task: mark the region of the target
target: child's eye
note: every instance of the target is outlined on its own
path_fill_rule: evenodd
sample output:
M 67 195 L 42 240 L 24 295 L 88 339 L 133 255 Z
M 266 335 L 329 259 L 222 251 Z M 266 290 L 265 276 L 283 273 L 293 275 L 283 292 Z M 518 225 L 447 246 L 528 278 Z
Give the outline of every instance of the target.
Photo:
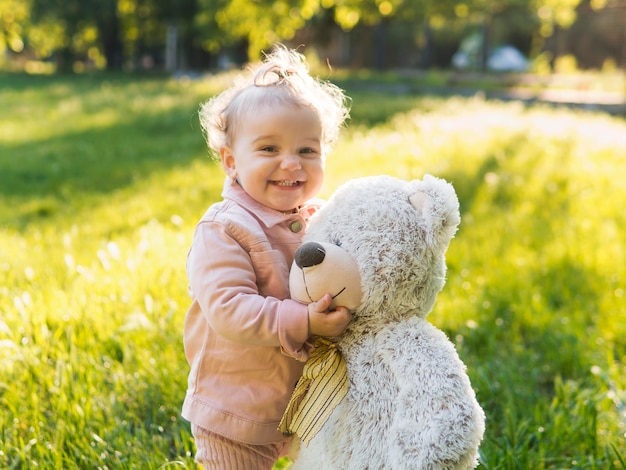
M 266 152 L 276 152 L 277 148 L 274 146 L 265 146 L 261 148 L 261 151 Z
M 304 148 L 300 150 L 300 153 L 307 154 L 314 154 L 318 153 L 317 150 L 316 150 L 312 148 Z

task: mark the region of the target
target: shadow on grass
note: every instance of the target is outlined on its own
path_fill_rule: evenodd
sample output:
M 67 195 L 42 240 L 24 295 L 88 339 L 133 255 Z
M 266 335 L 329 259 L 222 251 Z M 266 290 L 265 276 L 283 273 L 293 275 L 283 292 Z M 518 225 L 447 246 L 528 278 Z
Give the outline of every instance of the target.
M 75 211 L 86 209 L 89 204 L 100 203 L 113 193 L 122 190 L 149 178 L 154 174 L 167 172 L 177 168 L 186 168 L 199 159 L 209 159 L 195 111 L 183 107 L 156 113 L 123 116 L 113 124 L 99 127 L 95 126 L 83 131 L 66 131 L 52 137 L 39 140 L 35 139 L 13 145 L 0 143 L 0 163 L 2 170 L 0 177 L 0 205 L 3 199 L 7 208 L 0 220 L 3 225 L 22 227 L 34 221 L 53 216 L 60 207 L 70 207 Z
M 40 141 L 34 141 L 14 146 L 1 145 L 0 150 L 4 156 L 2 183 L 0 187 L 0 194 L 16 196 L 40 196 L 64 193 L 75 195 L 79 193 L 106 193 L 127 185 L 152 172 L 188 164 L 194 159 L 207 154 L 198 123 L 195 129 L 191 129 L 190 114 L 186 111 L 177 111 L 166 115 L 139 116 L 108 127 L 61 135 Z
M 194 160 L 209 158 L 197 115 L 197 106 L 210 96 L 183 95 L 182 87 L 165 77 L 108 74 L 89 76 L 36 76 L 0 74 L 0 80 L 6 93 L 0 94 L 6 100 L 9 119 L 23 118 L 20 113 L 45 113 L 52 108 L 51 116 L 64 115 L 57 110 L 68 103 L 77 108 L 69 125 L 61 121 L 39 119 L 52 127 L 41 134 L 47 137 L 34 135 L 32 139 L 14 144 L 0 142 L 0 197 L 10 209 L 0 219 L 4 225 L 21 227 L 39 219 L 54 216 L 60 206 L 68 206 L 75 210 L 117 191 L 131 186 L 155 174 L 190 166 Z M 388 121 L 396 114 L 407 111 L 418 103 L 419 97 L 390 96 L 383 99 L 377 94 L 355 92 L 352 126 L 370 126 Z M 163 97 L 174 100 L 174 105 L 164 110 L 149 104 Z M 104 124 L 98 124 L 93 118 L 98 113 L 109 113 L 114 117 Z M 143 100 L 146 104 L 138 111 L 131 105 L 131 100 Z M 92 119 L 84 125 L 80 119 Z

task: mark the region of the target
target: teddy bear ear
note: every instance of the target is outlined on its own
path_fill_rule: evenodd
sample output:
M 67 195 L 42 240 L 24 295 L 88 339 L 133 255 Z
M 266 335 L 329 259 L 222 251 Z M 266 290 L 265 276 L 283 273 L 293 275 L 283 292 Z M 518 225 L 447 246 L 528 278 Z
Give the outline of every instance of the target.
M 414 193 L 409 196 L 409 200 L 411 204 L 417 211 L 421 213 L 423 211 L 425 199 L 428 197 L 424 192 L 418 190 Z
M 433 245 L 447 246 L 454 235 L 460 222 L 459 203 L 456 193 L 452 185 L 444 180 L 426 174 L 422 181 L 417 181 L 417 190 L 408 197 L 412 206 L 421 214 L 421 218 L 425 224 L 426 242 Z

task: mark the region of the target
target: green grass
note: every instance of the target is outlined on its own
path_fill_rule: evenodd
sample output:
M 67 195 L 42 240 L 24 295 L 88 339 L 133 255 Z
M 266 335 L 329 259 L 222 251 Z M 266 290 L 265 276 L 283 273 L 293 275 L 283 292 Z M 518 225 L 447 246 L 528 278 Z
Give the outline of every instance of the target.
M 572 91 L 594 93 L 607 93 L 624 94 L 626 90 L 626 75 L 619 69 L 604 72 L 594 71 L 572 71 L 568 73 L 541 74 L 535 73 L 507 73 L 445 70 L 421 70 L 409 69 L 385 71 L 365 70 L 351 70 L 339 69 L 331 72 L 332 78 L 342 86 L 358 89 L 363 87 L 394 90 L 397 92 L 406 91 L 417 93 L 429 91 L 450 94 L 456 91 L 473 90 L 490 91 L 523 90 L 537 92 L 549 90 Z M 328 70 L 319 65 L 314 69 L 319 71 L 322 76 L 328 75 Z
M 191 82 L 152 77 L 37 77 L 1 75 L 0 86 L 0 468 L 193 468 L 193 444 L 187 423 L 179 417 L 187 370 L 181 342 L 182 321 L 188 304 L 184 263 L 195 222 L 221 192 L 222 172 L 208 157 L 196 117 L 197 105 L 225 84 L 222 76 Z M 447 99 L 367 93 L 353 89 L 353 120 L 330 158 L 323 197 L 347 179 L 368 174 L 388 173 L 407 178 L 432 173 L 453 181 L 461 200 L 463 224 L 450 249 L 448 282 L 429 318 L 454 340 L 487 415 L 487 431 L 481 451 L 481 469 L 626 468 L 626 262 L 626 123 L 622 119 L 595 114 L 467 99 Z

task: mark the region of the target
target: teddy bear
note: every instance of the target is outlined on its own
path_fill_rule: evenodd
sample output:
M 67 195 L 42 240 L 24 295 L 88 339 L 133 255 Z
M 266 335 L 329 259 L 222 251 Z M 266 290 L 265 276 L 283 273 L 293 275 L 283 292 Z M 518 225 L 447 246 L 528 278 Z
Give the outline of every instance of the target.
M 347 306 L 353 313 L 352 322 L 339 338 L 318 338 L 293 398 L 281 424 L 282 430 L 300 436 L 300 449 L 291 469 L 457 469 L 474 468 L 478 462 L 478 449 L 484 433 L 484 413 L 477 400 L 463 363 L 446 335 L 426 320 L 445 281 L 446 269 L 445 254 L 460 222 L 459 203 L 452 185 L 442 179 L 429 175 L 410 181 L 382 175 L 355 179 L 343 184 L 311 219 L 290 273 L 291 298 L 307 303 L 319 299 L 326 291 L 332 294 L 334 304 Z M 300 413 L 300 423 L 294 426 L 293 417 Z

